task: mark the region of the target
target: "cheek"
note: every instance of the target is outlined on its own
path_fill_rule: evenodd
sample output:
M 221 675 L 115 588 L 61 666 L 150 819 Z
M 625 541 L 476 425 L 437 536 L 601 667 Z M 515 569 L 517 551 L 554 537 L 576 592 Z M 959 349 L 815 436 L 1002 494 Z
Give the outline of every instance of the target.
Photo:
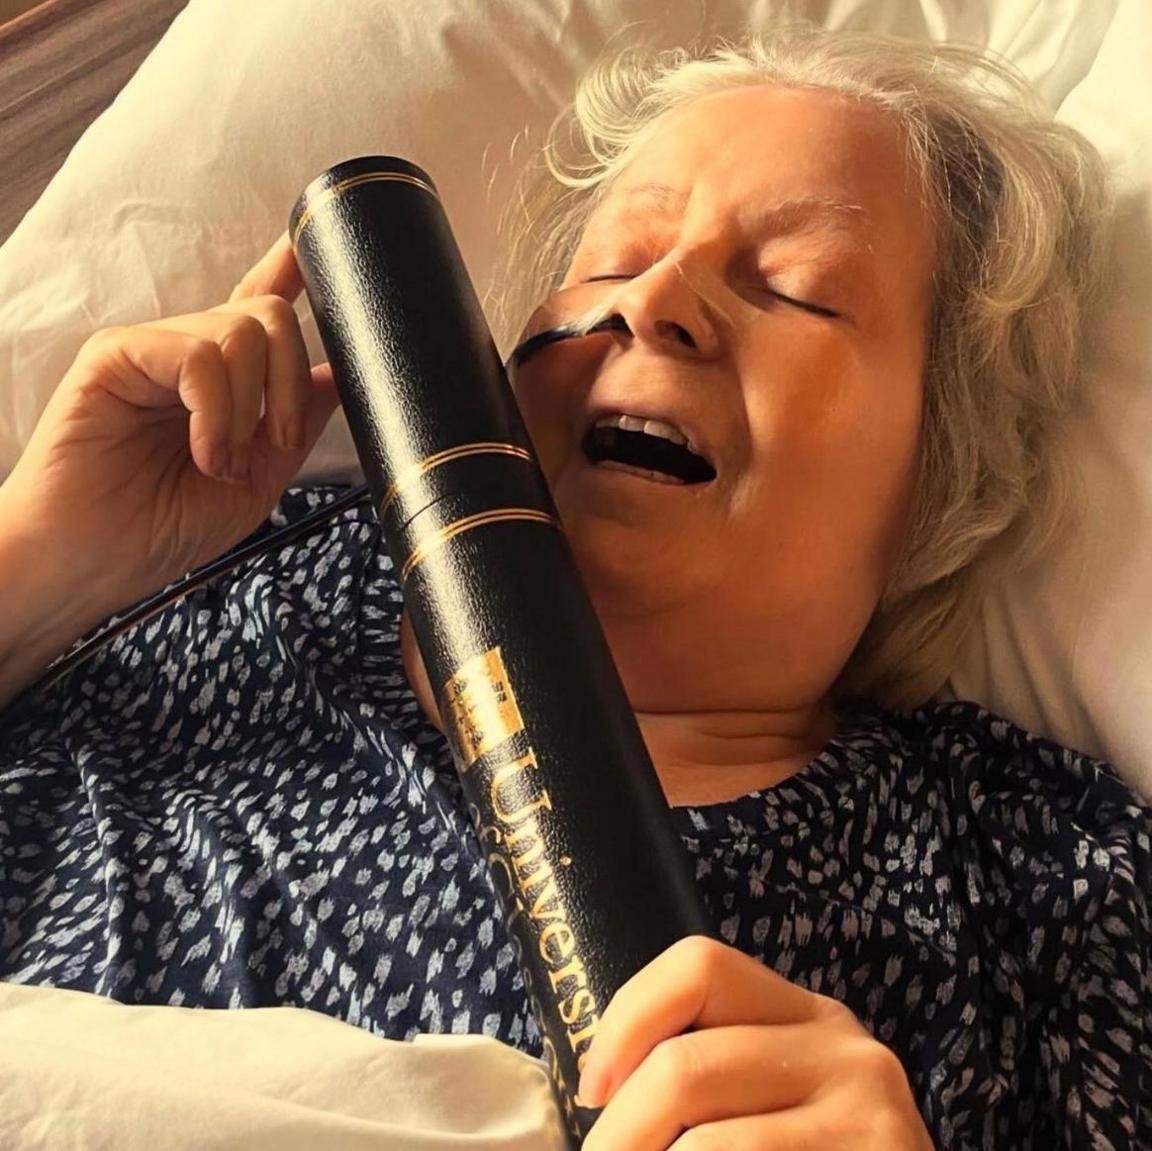
M 553 477 L 558 463 L 560 441 L 557 432 L 556 421 L 550 417 L 546 400 L 538 391 L 521 385 L 513 388 L 518 406 L 542 469 L 550 481 Z
M 517 403 L 546 476 L 551 482 L 578 440 L 582 406 L 581 393 L 575 383 L 574 366 L 559 348 L 539 355 L 538 359 L 522 367 L 510 377 Z
M 770 373 L 761 371 L 754 387 L 746 391 L 756 473 L 775 491 L 789 491 L 806 503 L 805 494 L 829 513 L 850 506 L 871 518 L 902 511 L 903 496 L 912 481 L 918 457 L 923 401 L 920 364 L 915 356 L 867 356 L 860 345 L 844 340 L 811 341 L 777 348 Z
M 824 445 L 832 449 L 858 422 L 860 409 L 866 398 L 859 359 L 845 341 L 793 337 L 774 340 L 771 351 L 760 355 L 747 374 L 744 392 L 753 441 L 757 449 L 774 457 L 805 454 Z

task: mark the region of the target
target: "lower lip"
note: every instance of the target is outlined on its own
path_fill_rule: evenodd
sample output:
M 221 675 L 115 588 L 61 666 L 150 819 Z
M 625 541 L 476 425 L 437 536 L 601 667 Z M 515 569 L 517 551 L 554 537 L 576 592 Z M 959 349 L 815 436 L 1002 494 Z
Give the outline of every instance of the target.
M 605 461 L 593 463 L 582 456 L 588 469 L 594 473 L 640 481 L 651 488 L 669 491 L 697 491 L 708 487 L 710 482 L 690 484 L 662 474 L 631 467 L 616 461 Z

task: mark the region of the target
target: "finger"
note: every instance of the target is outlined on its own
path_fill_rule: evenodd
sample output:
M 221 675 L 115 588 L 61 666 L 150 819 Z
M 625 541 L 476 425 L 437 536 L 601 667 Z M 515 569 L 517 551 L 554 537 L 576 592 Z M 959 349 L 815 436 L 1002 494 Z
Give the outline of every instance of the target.
M 727 945 L 704 936 L 692 936 L 677 941 L 617 990 L 597 1026 L 596 1035 L 583 1063 L 579 1094 L 582 1100 L 603 1099 L 639 1065 L 658 1043 L 688 1030 L 744 1024 L 768 1025 L 807 1022 L 821 1016 L 828 1001 L 793 984 L 755 959 Z
M 678 1138 L 667 1151 L 699 1151 L 701 1147 L 738 1151 L 811 1151 L 816 1148 L 850 1147 L 855 1151 L 900 1151 L 896 1145 L 873 1142 L 840 1142 L 816 1107 L 805 1106 L 769 1115 L 746 1116 L 704 1125 Z
M 336 388 L 329 362 L 326 362 L 311 368 L 311 379 L 312 393 L 306 415 L 304 448 L 309 452 L 325 429 L 332 415 L 341 404 L 340 396 Z
M 188 334 L 216 344 L 223 362 L 229 397 L 228 449 L 231 461 L 230 478 L 239 482 L 247 479 L 251 440 L 260 419 L 268 369 L 268 335 L 263 323 L 252 313 L 261 309 L 247 300 L 233 306 L 146 322 L 136 327 L 138 329 Z M 288 304 L 281 302 L 281 307 L 289 308 Z
M 277 295 L 291 302 L 299 296 L 303 288 L 303 282 L 289 233 L 285 231 L 276 240 L 269 249 L 244 275 L 234 288 L 228 302 L 269 294 Z
M 668 1151 L 697 1151 L 701 1148 L 722 1148 L 726 1151 L 808 1151 L 830 1148 L 849 1148 L 853 1151 L 934 1151 L 934 1141 L 917 1112 L 900 1113 L 887 1109 L 878 1110 L 865 1105 L 848 1108 L 833 1106 L 824 1098 L 805 1105 L 764 1115 L 751 1115 L 701 1125 L 685 1133 L 668 1147 Z
M 227 314 L 241 311 L 257 318 L 265 330 L 267 363 L 263 394 L 269 440 L 276 448 L 302 448 L 306 435 L 307 410 L 311 401 L 312 387 L 308 353 L 296 314 L 288 302 L 276 295 L 265 295 L 220 306 L 210 311 Z
M 234 480 L 246 481 L 250 473 L 251 442 L 260 421 L 269 370 L 269 338 L 263 323 L 256 317 L 246 314 L 234 314 L 227 322 L 227 326 L 219 341 L 227 374 L 232 403 L 230 434 L 231 475 Z
M 585 1151 L 607 1151 L 616 1147 L 637 1151 L 665 1151 L 683 1130 L 729 1118 L 775 1112 L 802 1105 L 819 1089 L 827 1075 L 831 1048 L 822 1038 L 819 1025 L 806 1023 L 775 1026 L 735 1026 L 696 1031 L 663 1041 L 620 1086 L 596 1122 L 592 1135 L 585 1143 Z
M 225 480 L 229 468 L 232 414 L 231 389 L 219 344 L 194 333 L 163 330 L 143 325 L 103 330 L 85 344 L 74 366 L 84 377 L 90 377 L 102 390 L 136 407 L 158 408 L 182 405 L 189 413 L 189 443 L 193 458 L 202 473 Z
M 291 305 L 281 304 L 273 317 L 269 386 L 267 395 L 270 418 L 279 429 L 281 446 L 288 449 L 298 449 L 304 446 L 308 436 L 308 416 L 313 397 L 312 369 L 299 320 Z
M 304 441 L 303 425 L 312 390 L 307 350 L 292 305 L 279 296 L 244 298 L 200 312 L 151 321 L 141 326 L 194 333 L 228 345 L 225 356 L 236 401 L 232 444 L 240 454 L 249 449 L 264 406 L 269 444 L 284 451 L 291 436 L 298 445 Z

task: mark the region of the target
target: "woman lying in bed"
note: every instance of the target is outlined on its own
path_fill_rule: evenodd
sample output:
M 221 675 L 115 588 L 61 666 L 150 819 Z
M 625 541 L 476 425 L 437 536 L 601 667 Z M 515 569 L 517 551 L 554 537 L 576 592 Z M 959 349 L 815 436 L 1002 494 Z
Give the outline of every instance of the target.
M 607 1007 L 580 1084 L 587 1103 L 609 1102 L 587 1148 L 1124 1148 L 1149 1134 L 1149 812 L 1105 765 L 1030 735 L 968 702 L 935 702 L 981 586 L 1005 557 L 1033 554 L 1069 507 L 1052 425 L 1075 389 L 1080 309 L 1096 273 L 1099 162 L 1076 137 L 1033 116 L 1026 92 L 964 53 L 791 32 L 701 61 L 624 59 L 585 85 L 575 111 L 588 161 L 536 200 L 520 287 L 542 299 L 511 362 L 517 394 L 720 937 L 683 940 L 638 974 Z M 0 762 L 3 928 L 0 975 L 150 1003 L 310 1006 L 392 1036 L 475 1030 L 539 1055 L 541 1046 L 373 516 L 363 507 L 187 596 L 7 717 Z M 283 238 L 243 279 L 224 306 L 96 334 L 77 357 L 0 496 L 4 700 L 96 623 L 237 544 L 269 518 L 280 525 L 338 497 L 336 488 L 286 489 L 338 403 L 326 365 L 311 370 L 293 309 L 300 274 Z M 656 467 L 651 443 L 620 430 L 684 444 L 676 463 Z

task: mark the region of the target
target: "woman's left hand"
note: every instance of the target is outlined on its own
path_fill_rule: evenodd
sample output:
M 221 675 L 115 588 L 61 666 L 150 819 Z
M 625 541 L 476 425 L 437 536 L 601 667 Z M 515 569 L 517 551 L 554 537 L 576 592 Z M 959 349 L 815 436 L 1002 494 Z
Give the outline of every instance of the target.
M 849 1009 L 835 1000 L 803 990 L 743 952 L 705 936 L 691 936 L 671 946 L 619 989 L 602 1016 L 581 1074 L 580 1102 L 587 1106 L 606 1106 L 583 1145 L 584 1151 L 792 1151 L 815 1148 L 850 1148 L 854 1151 L 932 1151 L 932 1141 L 922 1121 L 899 1059 L 865 1030 Z

